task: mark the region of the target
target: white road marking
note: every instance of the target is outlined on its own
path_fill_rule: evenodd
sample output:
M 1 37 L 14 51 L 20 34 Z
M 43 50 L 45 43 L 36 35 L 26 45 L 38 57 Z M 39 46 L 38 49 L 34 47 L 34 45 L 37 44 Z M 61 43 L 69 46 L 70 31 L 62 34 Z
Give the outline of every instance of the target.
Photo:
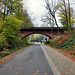
M 52 61 L 51 58 L 50 58 L 45 50 L 41 44 L 41 47 L 44 53 L 49 64 L 54 74 L 55 75 L 62 75 L 60 73 Z

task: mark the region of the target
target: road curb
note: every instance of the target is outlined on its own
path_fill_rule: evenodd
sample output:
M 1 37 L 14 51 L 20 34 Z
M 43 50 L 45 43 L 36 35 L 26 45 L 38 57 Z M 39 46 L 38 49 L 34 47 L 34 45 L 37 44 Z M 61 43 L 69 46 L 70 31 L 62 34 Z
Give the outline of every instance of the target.
M 55 75 L 62 75 L 60 73 L 54 64 L 45 50 L 41 44 L 41 47 L 45 55 L 50 66 L 54 74 Z

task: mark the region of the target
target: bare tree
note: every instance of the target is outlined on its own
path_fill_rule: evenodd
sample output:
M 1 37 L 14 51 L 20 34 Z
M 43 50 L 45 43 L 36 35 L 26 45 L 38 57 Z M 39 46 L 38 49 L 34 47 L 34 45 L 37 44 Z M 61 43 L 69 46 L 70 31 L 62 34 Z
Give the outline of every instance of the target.
M 51 16 L 51 18 L 55 23 L 58 29 L 58 33 L 60 34 L 59 30 L 59 26 L 58 25 L 55 13 L 56 13 L 56 4 L 55 0 L 51 0 L 51 3 L 49 0 L 45 0 L 46 6 L 45 7 L 48 11 L 48 12 Z

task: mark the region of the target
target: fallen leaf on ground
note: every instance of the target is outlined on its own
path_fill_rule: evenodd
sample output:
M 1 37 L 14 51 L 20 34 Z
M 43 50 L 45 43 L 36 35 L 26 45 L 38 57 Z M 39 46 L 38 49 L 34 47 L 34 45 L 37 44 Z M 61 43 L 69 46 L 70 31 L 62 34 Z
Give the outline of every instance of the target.
M 44 74 L 47 75 L 47 73 Z
M 39 72 L 39 70 L 36 71 Z
M 71 74 L 69 71 L 68 74 Z
M 68 74 L 67 71 L 66 74 Z
M 10 69 L 12 68 L 10 67 L 9 67 Z
M 69 69 L 72 71 L 74 69 Z
M 18 74 L 18 72 L 15 73 Z
M 13 69 L 10 70 L 13 71 Z
M 38 74 L 36 73 L 34 73 L 34 75 Z
M 43 70 L 42 72 L 44 72 Z

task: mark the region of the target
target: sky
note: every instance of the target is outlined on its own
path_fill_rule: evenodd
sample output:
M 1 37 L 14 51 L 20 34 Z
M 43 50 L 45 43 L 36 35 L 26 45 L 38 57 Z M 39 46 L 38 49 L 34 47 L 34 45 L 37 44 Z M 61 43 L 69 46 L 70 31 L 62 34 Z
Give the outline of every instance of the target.
M 43 15 L 46 10 L 44 7 L 44 3 L 43 0 L 23 0 L 24 5 L 24 9 L 25 8 L 28 10 L 29 14 L 33 20 L 33 24 L 36 26 L 42 26 L 40 25 L 44 22 L 41 21 L 42 14 Z
M 43 23 L 41 20 L 41 19 L 45 13 L 46 11 L 45 7 L 43 6 L 45 5 L 44 0 L 23 0 L 23 5 L 25 10 L 26 8 L 28 12 L 30 17 L 34 20 L 32 21 L 35 27 L 40 27 Z M 58 24 L 61 26 L 61 25 L 58 19 L 59 19 L 58 15 L 56 15 Z M 75 0 L 70 0 L 72 8 L 73 6 L 74 8 L 75 4 L 74 4 L 71 2 Z

